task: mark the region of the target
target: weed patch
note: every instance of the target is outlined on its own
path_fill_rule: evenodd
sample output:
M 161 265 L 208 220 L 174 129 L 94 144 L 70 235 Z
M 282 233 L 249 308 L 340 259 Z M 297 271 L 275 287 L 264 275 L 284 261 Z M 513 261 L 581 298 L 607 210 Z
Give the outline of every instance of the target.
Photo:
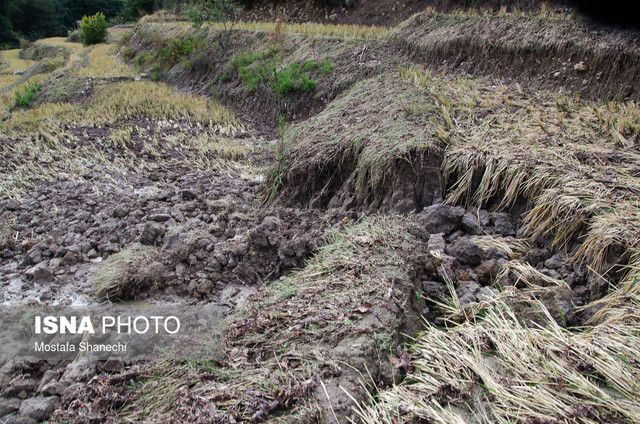
M 37 94 L 42 88 L 42 83 L 30 83 L 25 87 L 15 92 L 14 100 L 13 104 L 10 109 L 12 110 L 20 107 L 25 108 L 29 108 L 34 100 Z
M 242 52 L 230 62 L 231 67 L 246 84 L 251 91 L 255 91 L 260 85 L 266 86 L 281 99 L 296 92 L 311 92 L 316 88 L 316 82 L 313 77 L 325 75 L 333 69 L 334 65 L 328 59 L 321 62 L 307 61 L 303 63 L 295 62 L 288 65 L 283 64 L 283 60 L 278 56 L 276 50 L 249 52 Z

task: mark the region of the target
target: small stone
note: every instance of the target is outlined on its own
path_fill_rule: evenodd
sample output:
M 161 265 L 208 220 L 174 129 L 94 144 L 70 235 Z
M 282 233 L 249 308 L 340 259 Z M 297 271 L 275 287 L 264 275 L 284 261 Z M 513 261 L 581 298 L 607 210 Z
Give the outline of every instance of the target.
M 544 268 L 540 271 L 544 274 L 552 278 L 557 280 L 561 280 L 562 278 L 559 272 L 554 269 L 550 269 Z
M 47 370 L 43 375 L 38 388 L 37 390 L 39 393 L 42 389 L 44 387 L 51 382 L 58 379 L 58 372 L 51 370 Z
M 5 205 L 5 209 L 9 211 L 16 211 L 20 206 L 20 202 L 14 199 L 9 199 Z
M 61 395 L 64 390 L 64 386 L 60 383 L 56 381 L 51 381 L 51 382 L 44 386 L 40 391 L 40 393 L 44 396 L 46 396 Z
M 171 215 L 170 214 L 166 214 L 162 213 L 160 214 L 156 214 L 150 215 L 148 219 L 151 221 L 160 222 L 165 222 L 171 219 Z
M 112 212 L 112 216 L 116 218 L 122 218 L 126 217 L 129 213 L 130 209 L 122 205 L 118 205 Z
M 39 264 L 43 259 L 43 251 L 42 246 L 39 244 L 30 249 L 27 254 L 27 259 L 28 257 L 29 262 L 35 265 Z
M 562 268 L 566 263 L 567 259 L 566 255 L 565 255 L 561 253 L 557 253 L 550 258 L 544 261 L 544 264 L 547 268 L 556 270 Z
M 200 282 L 197 287 L 197 292 L 201 294 L 208 294 L 213 292 L 214 288 L 214 287 L 213 283 L 209 280 L 205 280 Z
M 585 64 L 584 61 L 580 61 L 574 65 L 574 70 L 577 72 L 585 72 L 589 69 L 588 65 Z
M 54 258 L 49 261 L 49 269 L 54 270 L 60 267 L 62 260 L 62 258 Z
M 67 252 L 64 256 L 61 261 L 61 265 L 67 266 L 70 265 L 76 264 L 78 261 L 78 257 L 71 251 L 67 251 Z
M 444 234 L 442 233 L 438 233 L 434 234 L 431 234 L 427 245 L 429 250 L 431 251 L 444 252 L 446 245 L 444 238 Z
M 442 283 L 433 281 L 422 281 L 421 286 L 423 293 L 423 297 L 433 300 L 438 300 L 445 297 L 448 291 L 446 286 Z
M 19 395 L 24 392 L 27 393 L 35 391 L 37 387 L 37 383 L 35 379 L 31 378 L 23 378 L 15 381 L 11 384 L 9 388 L 5 389 L 4 396 L 10 396 L 14 394 Z
M 279 219 L 273 216 L 266 216 L 263 220 L 261 226 L 266 229 L 270 231 L 274 231 L 280 224 L 280 223 Z
M 461 306 L 465 306 L 476 301 L 476 294 L 480 289 L 480 285 L 472 281 L 462 281 L 458 283 L 458 287 L 456 293 L 459 299 Z
M 475 272 L 478 277 L 479 281 L 483 284 L 488 285 L 494 281 L 501 269 L 501 266 L 494 260 L 491 259 L 484 261 L 474 269 Z
M 479 209 L 477 213 L 478 218 L 481 226 L 484 227 L 490 224 L 490 215 L 488 211 L 483 209 Z
M 187 189 L 183 190 L 182 189 L 181 195 L 183 199 L 189 201 L 189 200 L 193 200 L 197 198 L 197 195 L 193 190 Z
M 463 216 L 461 220 L 462 226 L 467 233 L 474 235 L 478 235 L 482 233 L 482 229 L 479 223 L 479 217 L 472 212 L 466 212 Z
M 140 243 L 147 245 L 153 245 L 159 242 L 163 236 L 165 231 L 160 225 L 151 222 L 147 222 L 144 228 L 140 238 Z
M 475 296 L 476 296 L 476 300 L 479 302 L 492 299 L 498 296 L 499 292 L 496 288 L 488 286 L 486 286 L 479 289 Z
M 110 254 L 119 252 L 120 250 L 119 246 L 114 243 L 103 243 L 98 246 L 98 250 L 102 253 Z
M 548 258 L 550 253 L 548 249 L 534 248 L 526 252 L 524 256 L 522 257 L 522 261 L 528 263 L 533 266 L 535 266 L 539 263 L 544 261 Z
M 94 375 L 96 371 L 96 360 L 91 358 L 83 357 L 67 365 L 66 369 L 60 381 L 66 384 L 70 384 L 86 380 Z
M 106 372 L 118 372 L 123 370 L 124 368 L 124 363 L 121 359 L 115 358 L 109 358 L 108 360 L 104 362 L 101 366 L 102 370 Z
M 452 243 L 460 237 L 465 235 L 466 234 L 465 231 L 461 230 L 457 230 L 446 238 L 446 242 L 448 243 Z
M 65 388 L 62 394 L 63 398 L 73 398 L 78 391 L 82 390 L 85 386 L 85 384 L 81 382 L 71 384 Z
M 164 250 L 169 250 L 173 249 L 179 245 L 181 241 L 185 239 L 186 237 L 187 236 L 183 233 L 178 231 L 171 234 L 166 237 L 162 248 Z
M 512 219 L 509 214 L 501 212 L 495 212 L 490 214 L 492 223 L 494 224 L 494 233 L 497 233 L 503 236 L 515 236 L 516 234 L 515 228 L 513 224 Z

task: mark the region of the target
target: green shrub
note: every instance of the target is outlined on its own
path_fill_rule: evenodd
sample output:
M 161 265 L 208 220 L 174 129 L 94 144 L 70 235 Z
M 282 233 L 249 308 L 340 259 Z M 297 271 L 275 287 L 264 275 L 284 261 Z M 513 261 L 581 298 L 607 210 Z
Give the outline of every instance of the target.
M 22 90 L 16 90 L 14 97 L 14 102 L 10 110 L 20 107 L 28 108 L 34 100 L 36 93 L 42 89 L 42 84 L 38 83 L 30 83 Z
M 255 91 L 261 82 L 275 93 L 278 97 L 283 98 L 295 92 L 312 92 L 316 86 L 316 81 L 312 78 L 317 75 L 325 75 L 333 69 L 333 64 L 326 60 L 321 62 L 309 61 L 302 63 L 293 63 L 287 66 L 281 65 L 281 59 L 271 50 L 269 51 L 250 52 L 246 53 L 242 52 L 231 62 L 231 66 L 238 71 L 238 76 L 245 81 L 250 91 Z
M 84 16 L 80 25 L 80 37 L 84 45 L 88 45 L 106 42 L 108 34 L 105 16 L 102 12 L 99 12 L 90 17 Z
M 76 30 L 77 31 L 68 31 L 68 36 L 66 40 L 68 42 L 82 42 L 82 39 L 80 35 L 80 31 Z
M 170 37 L 155 41 L 150 44 L 152 50 L 147 53 L 140 53 L 136 58 L 136 64 L 139 70 L 162 73 L 169 71 L 174 66 L 179 64 L 186 69 L 194 69 L 196 65 L 198 54 L 207 48 L 207 43 L 204 38 L 197 36 L 190 35 L 183 38 L 178 38 Z M 126 47 L 122 53 L 123 57 L 127 58 L 131 58 L 134 56 L 127 56 L 129 47 Z M 204 56 L 208 62 L 209 57 L 205 54 Z
M 136 56 L 136 50 L 129 46 L 126 46 L 122 51 L 121 56 L 126 59 L 131 59 Z
M 121 19 L 126 22 L 133 22 L 138 20 L 142 15 L 153 12 L 153 11 L 156 6 L 155 0 L 122 0 L 123 9 L 121 15 Z

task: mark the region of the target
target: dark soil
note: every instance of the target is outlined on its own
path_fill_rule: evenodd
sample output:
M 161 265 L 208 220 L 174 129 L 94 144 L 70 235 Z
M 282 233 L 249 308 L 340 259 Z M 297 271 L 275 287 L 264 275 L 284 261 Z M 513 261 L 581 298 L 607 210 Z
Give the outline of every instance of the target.
M 244 12 L 242 18 L 248 21 L 266 21 L 271 22 L 277 19 L 283 22 L 294 22 L 298 23 L 317 22 L 339 24 L 370 25 L 392 27 L 407 19 L 414 14 L 424 11 L 427 7 L 431 7 L 440 12 L 449 12 L 454 10 L 475 7 L 480 9 L 497 10 L 504 6 L 509 10 L 517 8 L 521 10 L 538 10 L 543 1 L 535 0 L 492 0 L 480 2 L 469 0 L 386 0 L 368 1 L 364 0 L 330 1 L 310 1 L 288 0 L 269 2 L 252 2 Z M 565 8 L 561 13 L 570 13 L 574 5 L 569 2 L 560 0 L 547 3 L 557 8 Z

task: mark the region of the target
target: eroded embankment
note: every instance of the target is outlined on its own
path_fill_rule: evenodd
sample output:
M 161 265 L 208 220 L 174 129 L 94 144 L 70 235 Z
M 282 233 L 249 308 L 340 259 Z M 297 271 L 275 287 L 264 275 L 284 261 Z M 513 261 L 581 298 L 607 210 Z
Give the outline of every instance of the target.
M 577 92 L 584 98 L 600 99 L 625 98 L 637 100 L 640 96 L 640 88 L 637 77 L 640 64 L 638 31 L 620 30 L 600 27 L 576 19 L 562 18 L 499 16 L 470 16 L 463 14 L 453 15 L 422 13 L 413 16 L 393 30 L 388 40 L 414 61 L 432 69 L 451 70 L 463 74 L 496 76 L 504 81 L 516 82 L 527 88 L 534 89 L 563 87 L 572 92 Z

